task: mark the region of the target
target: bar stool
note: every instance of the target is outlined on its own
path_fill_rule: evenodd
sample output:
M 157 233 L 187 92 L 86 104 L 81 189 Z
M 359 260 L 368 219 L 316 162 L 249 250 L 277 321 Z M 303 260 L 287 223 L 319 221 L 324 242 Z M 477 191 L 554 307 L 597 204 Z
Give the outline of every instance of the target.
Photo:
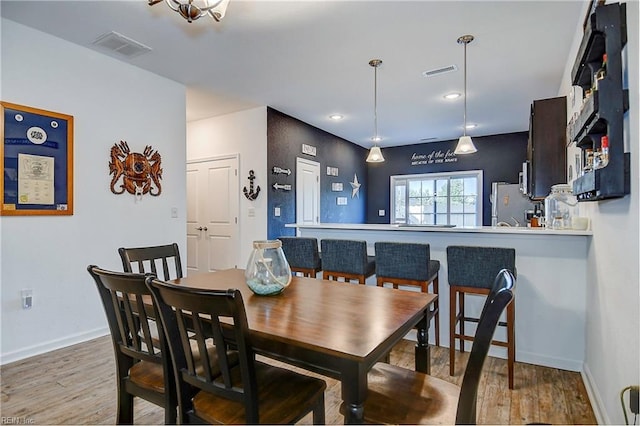
M 376 278 L 378 286 L 384 286 L 384 283 L 391 283 L 396 290 L 399 285 L 410 286 L 418 286 L 423 293 L 427 293 L 429 286 L 433 284 L 433 294 L 439 294 L 438 274 L 440 267 L 440 261 L 430 259 L 430 245 L 418 243 L 382 242 L 375 242 L 376 264 Z M 440 346 L 439 315 L 439 303 L 437 298 L 430 312 L 430 318 L 435 318 L 435 338 L 436 346 Z
M 319 254 L 317 238 L 293 237 L 280 237 L 278 238 L 282 243 L 282 249 L 293 273 L 300 272 L 303 276 L 315 278 L 317 273 L 322 270 L 322 262 Z
M 461 246 L 447 246 L 447 256 L 448 280 L 450 288 L 450 325 L 449 329 L 450 337 L 449 349 L 450 361 L 450 375 L 454 375 L 455 367 L 455 342 L 458 338 L 460 342 L 460 351 L 464 353 L 464 340 L 473 341 L 473 337 L 465 334 L 464 326 L 465 322 L 477 322 L 478 318 L 466 317 L 464 309 L 464 297 L 466 293 L 473 294 L 488 295 L 492 285 L 498 273 L 504 268 L 516 275 L 515 260 L 515 249 L 509 248 Z M 507 341 L 492 340 L 491 344 L 507 348 L 509 390 L 514 388 L 515 336 L 515 298 L 507 308 L 506 321 L 497 324 L 507 328 Z M 456 326 L 459 322 L 459 333 L 456 333 Z
M 361 284 L 365 284 L 366 277 L 372 276 L 375 272 L 375 256 L 367 256 L 367 250 L 366 241 L 354 240 L 326 239 L 322 239 L 321 244 L 323 275 L 323 279 L 331 279 L 338 280 L 341 276 L 345 281 L 356 280 Z

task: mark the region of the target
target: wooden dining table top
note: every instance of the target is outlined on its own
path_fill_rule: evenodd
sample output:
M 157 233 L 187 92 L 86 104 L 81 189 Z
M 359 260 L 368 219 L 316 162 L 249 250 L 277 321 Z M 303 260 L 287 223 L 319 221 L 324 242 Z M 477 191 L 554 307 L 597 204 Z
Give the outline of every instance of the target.
M 325 354 L 361 362 L 392 339 L 397 340 L 406 334 L 424 315 L 437 296 L 432 294 L 301 277 L 293 277 L 290 284 L 282 293 L 272 296 L 255 295 L 245 283 L 244 269 L 230 269 L 213 272 L 197 274 L 173 280 L 173 283 L 194 288 L 224 290 L 232 288 L 240 290 L 244 301 L 249 327 L 253 334 L 270 340 L 301 347 Z

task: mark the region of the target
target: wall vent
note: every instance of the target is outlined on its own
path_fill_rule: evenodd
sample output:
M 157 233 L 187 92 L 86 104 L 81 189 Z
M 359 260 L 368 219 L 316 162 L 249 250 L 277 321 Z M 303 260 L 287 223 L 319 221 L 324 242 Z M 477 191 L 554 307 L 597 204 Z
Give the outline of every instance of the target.
M 454 65 L 449 65 L 451 66 L 448 66 L 436 69 L 428 70 L 421 73 L 425 77 L 432 77 L 438 75 L 456 71 L 458 66 Z
M 112 31 L 97 38 L 93 43 L 95 45 L 103 49 L 111 51 L 130 59 L 153 50 L 145 45 L 114 31 Z

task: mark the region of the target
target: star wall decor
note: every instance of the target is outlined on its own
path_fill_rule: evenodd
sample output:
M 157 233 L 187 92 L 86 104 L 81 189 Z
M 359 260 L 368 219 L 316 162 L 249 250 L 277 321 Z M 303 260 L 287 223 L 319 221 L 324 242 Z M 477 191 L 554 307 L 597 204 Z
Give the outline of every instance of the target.
M 361 185 L 358 180 L 357 175 L 358 174 L 354 174 L 354 181 L 349 183 L 352 187 L 352 198 L 358 197 L 359 196 L 359 192 Z

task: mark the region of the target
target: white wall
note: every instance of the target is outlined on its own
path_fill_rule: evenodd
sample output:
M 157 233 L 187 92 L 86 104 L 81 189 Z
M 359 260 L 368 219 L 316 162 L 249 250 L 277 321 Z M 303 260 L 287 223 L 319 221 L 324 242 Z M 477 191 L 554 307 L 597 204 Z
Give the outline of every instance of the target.
M 247 178 L 250 170 L 254 170 L 256 176 L 255 185 L 260 186 L 261 190 L 259 197 L 253 201 L 248 201 L 245 196 L 240 196 L 239 212 L 240 252 L 237 264 L 244 267 L 252 249 L 252 241 L 266 239 L 267 233 L 267 197 L 271 188 L 267 187 L 267 118 L 266 106 L 187 123 L 187 161 L 204 159 L 231 154 L 239 154 L 240 170 L 239 169 L 240 188 L 250 185 Z M 254 208 L 255 216 L 249 217 L 249 208 Z
M 640 92 L 638 59 L 639 45 L 639 14 L 637 1 L 629 1 L 627 7 L 628 41 L 626 49 L 626 61 L 628 68 L 630 108 L 625 120 L 625 150 L 631 153 L 631 194 L 625 198 L 589 203 L 580 203 L 580 213 L 591 218 L 594 236 L 588 252 L 587 295 L 586 360 L 584 370 L 584 376 L 597 417 L 600 424 L 625 424 L 618 393 L 626 386 L 640 384 L 640 294 L 639 245 L 640 231 L 639 222 L 640 176 L 638 171 L 640 154 L 639 140 Z M 568 63 L 561 90 L 562 95 L 569 94 L 570 72 L 582 35 L 581 21 Z
M 5 363 L 108 333 L 105 316 L 94 284 L 85 268 L 90 264 L 118 270 L 122 268 L 117 252 L 118 247 L 177 242 L 186 254 L 185 218 L 186 144 L 185 87 L 179 84 L 82 47 L 3 19 L 1 37 L 1 98 L 5 101 L 73 115 L 75 124 L 74 145 L 74 216 L 0 217 L 1 241 L 1 362 Z M 141 202 L 135 203 L 132 194 L 115 195 L 111 193 L 108 164 L 111 145 L 125 139 L 133 152 L 141 152 L 148 143 L 162 155 L 162 194 L 158 197 L 145 196 Z M 33 288 L 34 304 L 31 310 L 21 310 L 20 290 L 24 288 Z M 178 207 L 179 219 L 171 219 L 171 207 Z

